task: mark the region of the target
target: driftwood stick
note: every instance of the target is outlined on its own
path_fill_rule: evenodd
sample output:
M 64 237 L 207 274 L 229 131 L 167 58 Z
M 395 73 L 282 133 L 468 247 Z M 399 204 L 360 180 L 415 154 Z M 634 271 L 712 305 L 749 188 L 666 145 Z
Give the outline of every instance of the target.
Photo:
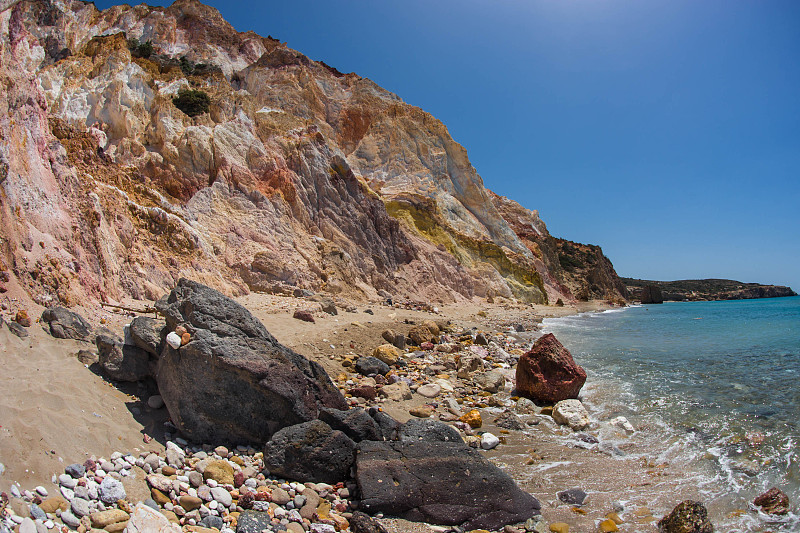
M 146 307 L 143 309 L 137 309 L 131 308 L 124 306 L 117 305 L 101 302 L 101 306 L 108 307 L 125 311 L 137 313 L 142 314 L 154 313 L 158 314 L 158 310 L 154 307 Z

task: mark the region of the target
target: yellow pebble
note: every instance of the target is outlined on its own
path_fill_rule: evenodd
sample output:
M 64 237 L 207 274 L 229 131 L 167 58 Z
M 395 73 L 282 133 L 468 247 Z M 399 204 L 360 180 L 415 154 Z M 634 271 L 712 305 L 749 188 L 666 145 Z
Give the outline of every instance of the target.
M 549 528 L 552 533 L 569 533 L 569 525 L 565 523 L 552 523 L 554 524 L 550 524 Z
M 612 520 L 616 524 L 618 525 L 624 523 L 624 520 L 615 512 L 611 512 L 606 515 L 606 518 Z
M 607 519 L 600 523 L 599 527 L 599 531 L 603 533 L 608 533 L 620 531 L 614 521 L 610 519 Z

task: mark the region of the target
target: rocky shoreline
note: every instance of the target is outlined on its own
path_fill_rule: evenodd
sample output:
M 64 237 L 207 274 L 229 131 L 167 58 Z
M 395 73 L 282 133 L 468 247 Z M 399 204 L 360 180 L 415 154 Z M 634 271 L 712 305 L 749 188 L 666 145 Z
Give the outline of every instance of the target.
M 261 306 L 274 319 L 275 331 L 293 330 L 296 345 L 314 353 L 319 345 L 304 341 L 304 335 L 318 329 L 315 340 L 329 343 L 324 357 L 319 359 L 346 400 L 345 411 L 325 407 L 316 422 L 302 423 L 274 433 L 264 448 L 241 445 L 221 446 L 218 441 L 196 447 L 180 437 L 174 420 L 165 420 L 155 442 L 145 431 L 144 443 L 164 446 L 96 457 L 71 466 L 51 479 L 55 486 L 9 487 L 6 526 L 21 531 L 53 530 L 61 524 L 83 531 L 94 529 L 138 531 L 137 518 L 181 525 L 186 531 L 333 531 L 467 531 L 482 528 L 512 531 L 626 530 L 656 531 L 654 511 L 623 504 L 609 495 L 589 490 L 591 483 L 578 479 L 550 490 L 540 515 L 534 497 L 520 506 L 524 512 L 485 523 L 487 510 L 474 510 L 446 526 L 424 525 L 442 514 L 376 488 L 382 481 L 379 465 L 392 464 L 392 456 L 411 463 L 418 456 L 428 469 L 437 454 L 443 459 L 471 457 L 472 465 L 497 463 L 519 483 L 523 493 L 542 497 L 535 486 L 551 476 L 520 479 L 519 470 L 507 463 L 510 451 L 529 446 L 531 437 L 545 445 L 548 435 L 568 436 L 577 446 L 550 442 L 536 451 L 528 447 L 518 461 L 532 468 L 562 447 L 571 455 L 592 454 L 581 459 L 587 465 L 617 460 L 615 446 L 603 446 L 597 437 L 608 430 L 629 436 L 635 430 L 624 420 L 594 421 L 577 400 L 567 400 L 553 406 L 538 406 L 513 389 L 520 358 L 537 335 L 530 308 L 508 304 L 485 309 L 475 308 L 471 318 L 494 327 L 477 329 L 463 313 L 449 322 L 431 308 L 417 311 L 412 303 L 385 303 L 358 313 L 371 319 L 362 323 L 328 303 L 279 298 Z M 346 438 L 358 450 L 355 462 L 325 480 L 289 480 L 317 475 L 309 467 L 309 458 L 327 446 L 338 450 Z M 137 379 L 141 410 L 163 413 L 162 397 L 147 378 Z M 49 333 L 69 330 L 86 339 L 81 322 L 64 315 L 58 320 L 43 321 Z M 438 477 L 425 490 L 441 490 L 436 499 L 446 499 L 463 480 Z M 114 354 L 123 355 L 142 340 L 141 328 L 138 335 L 106 343 Z M 286 449 L 297 448 L 298 441 L 304 443 L 306 452 L 295 456 L 296 469 L 288 468 Z M 512 484 L 491 492 L 508 494 L 517 487 L 497 469 L 498 482 Z M 120 362 L 104 357 L 102 373 L 120 371 Z M 316 322 L 297 321 L 292 308 L 306 311 Z M 184 346 L 203 335 L 187 321 L 192 331 Z M 116 501 L 106 494 L 103 483 L 118 490 Z M 127 317 L 119 315 L 116 325 L 105 319 L 109 332 Z M 361 509 L 381 517 L 377 522 L 360 513 Z M 173 334 L 182 324 L 170 324 Z M 398 318 L 406 311 L 415 318 Z

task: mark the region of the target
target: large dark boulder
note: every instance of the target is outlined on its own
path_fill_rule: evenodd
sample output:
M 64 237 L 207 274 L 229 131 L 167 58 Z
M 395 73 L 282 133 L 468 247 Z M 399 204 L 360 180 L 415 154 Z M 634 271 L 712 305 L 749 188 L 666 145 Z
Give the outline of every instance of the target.
M 104 374 L 116 381 L 131 382 L 143 380 L 152 373 L 148 353 L 136 346 L 124 344 L 122 341 L 108 335 L 98 335 L 95 340 L 98 351 L 98 362 Z
M 139 316 L 132 320 L 129 327 L 129 331 L 131 339 L 135 345 L 153 355 L 157 357 L 160 355 L 164 337 L 166 336 L 165 325 L 163 321 L 147 317 Z
M 467 530 L 480 528 L 492 530 L 502 529 L 504 525 L 522 522 L 539 513 L 540 504 L 533 496 L 521 490 L 509 476 L 482 456 L 479 452 L 461 443 L 439 442 L 386 442 L 364 441 L 358 445 L 356 461 L 356 479 L 361 496 L 360 509 L 372 514 L 380 512 L 410 520 L 446 525 L 457 525 Z
M 271 475 L 304 482 L 337 483 L 349 477 L 349 473 L 355 459 L 356 444 L 341 431 L 335 430 L 319 419 L 284 428 L 274 434 L 271 440 L 264 447 L 264 462 Z
M 661 519 L 658 523 L 659 530 L 663 533 L 713 533 L 714 527 L 708 519 L 706 507 L 700 502 L 690 500 L 686 500 L 677 505 L 669 514 Z
M 157 383 L 172 420 L 190 439 L 203 442 L 265 442 L 282 428 L 315 419 L 322 407 L 347 409 L 346 401 L 322 367 L 280 344 L 247 309 L 217 291 L 194 281 L 181 279 L 171 293 L 157 302 L 156 307 L 166 318 L 168 330 L 173 331 L 181 324 L 189 331 L 192 340 L 175 350 L 165 343 L 157 370 Z
M 530 351 L 523 355 L 518 362 L 516 373 L 516 389 L 519 395 L 544 403 L 555 403 L 567 399 L 576 399 L 586 379 L 586 373 L 583 368 L 576 364 L 570 353 L 556 338 L 553 334 L 549 333 L 537 339 Z
M 63 307 L 58 306 L 46 309 L 42 314 L 41 321 L 46 331 L 53 337 L 63 339 L 88 340 L 92 330 L 91 326 L 82 316 Z
M 453 427 L 440 421 L 432 419 L 410 419 L 401 426 L 399 433 L 399 440 L 415 442 L 419 441 L 440 442 L 455 442 L 459 443 L 464 442 L 457 430 Z
M 343 410 L 328 408 L 321 408 L 319 415 L 319 419 L 327 424 L 333 429 L 341 431 L 351 439 L 356 442 L 364 440 L 383 440 L 383 436 L 380 428 L 374 419 L 362 408 L 354 408 L 347 410 Z
M 402 424 L 396 420 L 390 415 L 386 413 L 379 408 L 375 407 L 370 407 L 368 411 L 369 416 L 374 419 L 381 433 L 382 439 L 377 440 L 394 441 L 399 440 L 399 434 Z

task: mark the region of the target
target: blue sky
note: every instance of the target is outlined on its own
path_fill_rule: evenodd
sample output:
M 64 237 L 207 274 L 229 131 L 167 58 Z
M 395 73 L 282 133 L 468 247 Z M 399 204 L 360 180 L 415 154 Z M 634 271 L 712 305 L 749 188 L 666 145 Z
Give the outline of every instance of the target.
M 237 30 L 274 36 L 310 57 L 369 78 L 444 121 L 454 139 L 464 145 L 487 187 L 541 213 L 552 235 L 601 245 L 620 275 L 663 280 L 715 277 L 791 285 L 800 290 L 800 1 L 557 0 L 316 1 L 210 2 Z M 95 2 L 102 9 L 113 2 Z

